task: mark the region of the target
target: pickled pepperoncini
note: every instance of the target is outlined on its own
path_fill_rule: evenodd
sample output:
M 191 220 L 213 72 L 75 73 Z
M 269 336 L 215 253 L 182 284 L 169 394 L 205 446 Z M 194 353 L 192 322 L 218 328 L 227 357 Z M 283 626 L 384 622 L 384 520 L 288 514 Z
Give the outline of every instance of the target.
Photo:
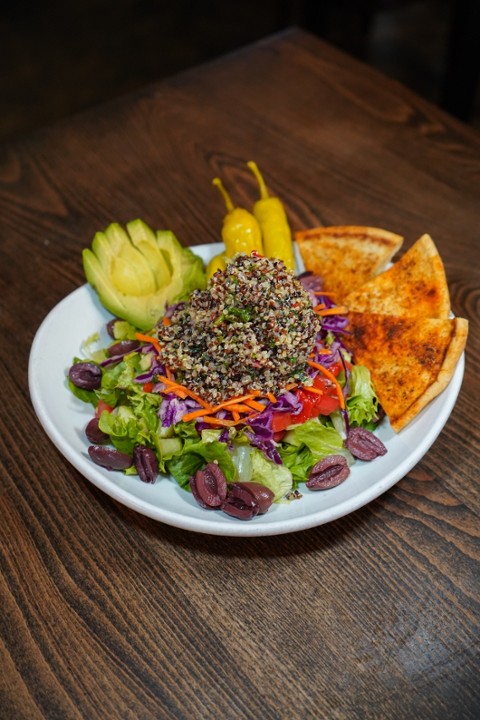
M 227 260 L 233 257 L 237 253 L 242 252 L 250 254 L 253 250 L 263 254 L 262 233 L 258 221 L 253 214 L 245 209 L 234 206 L 231 199 L 222 182 L 219 178 L 215 178 L 212 183 L 218 188 L 224 199 L 227 211 L 223 222 L 222 231 L 222 238 L 225 245 L 225 252 Z
M 218 270 L 223 271 L 226 269 L 226 264 L 227 264 L 225 252 L 221 252 L 212 258 L 207 265 L 206 271 L 207 279 L 210 279 Z
M 263 249 L 265 256 L 282 260 L 288 269 L 295 270 L 295 264 L 291 232 L 284 207 L 279 198 L 270 196 L 263 178 L 255 162 L 249 161 L 247 165 L 258 181 L 261 196 L 254 206 L 253 213 L 259 223 L 263 238 Z

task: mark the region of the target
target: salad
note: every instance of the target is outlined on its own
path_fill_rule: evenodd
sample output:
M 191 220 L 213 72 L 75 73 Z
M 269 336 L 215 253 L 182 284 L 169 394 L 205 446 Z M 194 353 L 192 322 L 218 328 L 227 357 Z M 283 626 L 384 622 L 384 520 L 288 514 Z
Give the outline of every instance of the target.
M 131 482 L 177 481 L 205 510 L 224 512 L 236 519 L 247 520 L 268 511 L 272 504 L 296 501 L 310 492 L 327 490 L 346 480 L 355 461 L 370 461 L 387 451 L 373 431 L 382 416 L 367 367 L 357 365 L 342 342 L 347 330 L 346 311 L 323 291 L 320 277 L 307 273 L 297 276 L 280 261 L 254 252 L 237 254 L 211 276 L 205 288 L 196 289 L 182 302 L 169 305 L 159 323 L 148 332 L 123 319 L 114 318 L 107 324 L 111 343 L 97 350 L 94 336 L 84 343 L 85 357 L 75 357 L 69 372 L 69 387 L 77 398 L 92 405 L 92 418 L 85 429 L 91 460 L 104 467 L 134 476 Z

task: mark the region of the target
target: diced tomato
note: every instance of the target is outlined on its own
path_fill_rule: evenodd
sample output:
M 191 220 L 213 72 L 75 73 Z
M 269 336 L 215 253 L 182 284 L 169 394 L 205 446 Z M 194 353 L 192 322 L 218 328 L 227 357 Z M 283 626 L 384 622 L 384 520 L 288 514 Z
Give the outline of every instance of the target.
M 296 417 L 290 413 L 286 412 L 272 412 L 271 427 L 274 434 L 279 433 L 283 431 L 290 425 L 297 422 Z
M 329 372 L 330 372 L 336 377 L 338 376 L 343 369 L 343 365 L 341 361 L 340 360 L 331 364 L 328 368 Z
M 340 403 L 336 391 L 334 396 L 326 394 L 322 396 L 318 396 L 317 395 L 318 399 L 315 404 L 315 408 L 316 416 L 321 415 L 329 415 L 333 412 L 339 409 Z
M 302 423 L 320 415 L 328 415 L 339 409 L 340 404 L 336 389 L 332 382 L 327 378 L 321 375 L 317 375 L 314 380 L 313 385 L 314 388 L 322 391 L 321 395 L 317 393 L 310 392 L 306 389 L 301 389 L 297 391 L 297 395 L 303 406 L 302 412 L 297 416 L 298 422 Z
M 143 391 L 147 393 L 152 392 L 154 385 L 154 383 L 152 382 L 148 382 L 143 385 Z
M 101 416 L 104 411 L 111 412 L 112 412 L 113 408 L 106 403 L 105 401 L 101 400 L 99 400 L 95 411 L 95 415 L 98 419 Z
M 317 390 L 321 390 L 322 394 L 309 391 L 305 388 L 299 388 L 295 393 L 302 405 L 302 411 L 298 414 L 293 414 L 286 412 L 276 412 L 272 413 L 272 418 L 271 425 L 275 440 L 281 440 L 287 427 L 294 424 L 301 424 L 320 415 L 329 415 L 333 412 L 339 410 L 340 404 L 336 388 L 332 381 L 320 373 L 315 376 L 313 383 L 313 387 Z M 328 370 L 336 377 L 344 370 L 342 361 L 338 361 L 329 366 Z

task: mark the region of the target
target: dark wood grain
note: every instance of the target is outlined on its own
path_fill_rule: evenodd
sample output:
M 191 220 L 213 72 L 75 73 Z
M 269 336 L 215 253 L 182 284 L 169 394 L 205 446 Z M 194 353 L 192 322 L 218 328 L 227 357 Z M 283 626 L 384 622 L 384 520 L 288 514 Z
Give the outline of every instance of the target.
M 0 150 L 0 292 L 2 402 L 0 411 L 1 543 L 1 634 L 0 714 L 1 718 L 259 718 L 263 720 L 329 718 L 477 718 L 480 712 L 479 661 L 479 337 L 480 136 L 399 86 L 305 34 L 293 30 L 38 132 Z M 41 320 L 60 299 L 84 282 L 80 253 L 96 231 L 111 222 L 141 217 L 154 226 L 172 228 L 185 245 L 218 240 L 222 211 L 210 179 L 219 172 L 236 191 L 237 202 L 249 203 L 256 190 L 244 161 L 256 158 L 270 186 L 285 200 L 293 229 L 322 224 L 363 224 L 383 226 L 404 235 L 406 248 L 424 232 L 432 234 L 445 263 L 455 313 L 471 320 L 465 377 L 459 400 L 442 434 L 419 464 L 391 490 L 367 506 L 335 522 L 308 531 L 270 538 L 236 539 L 193 534 L 149 520 L 110 499 L 84 480 L 54 449 L 35 417 L 28 394 L 27 370 L 30 345 Z

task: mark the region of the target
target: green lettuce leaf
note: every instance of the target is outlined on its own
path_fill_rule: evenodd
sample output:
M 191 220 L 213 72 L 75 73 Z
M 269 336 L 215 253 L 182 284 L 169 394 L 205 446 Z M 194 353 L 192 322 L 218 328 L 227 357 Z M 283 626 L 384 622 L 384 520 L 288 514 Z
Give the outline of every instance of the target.
M 130 454 L 137 443 L 151 447 L 157 451 L 160 458 L 158 430 L 159 424 L 158 412 L 161 402 L 161 396 L 144 392 L 141 385 L 135 382 L 134 378 L 143 370 L 141 364 L 144 358 L 136 353 L 127 356 L 119 363 L 108 368 L 103 372 L 101 387 L 96 392 L 98 397 L 115 409 L 111 412 L 104 411 L 100 417 L 99 422 L 100 429 L 109 435 L 112 443 L 117 449 Z
M 285 436 L 279 448 L 280 455 L 285 465 L 291 472 L 295 483 L 306 481 L 313 466 L 320 460 L 330 455 L 337 454 L 343 455 L 350 464 L 353 460 L 351 454 L 343 445 L 343 439 L 334 427 L 324 425 L 317 417 L 289 430 Z
M 378 402 L 372 382 L 369 370 L 365 366 L 359 365 L 353 365 L 351 370 L 350 381 L 349 396 L 346 402 L 349 420 L 352 425 L 365 427 L 374 421 L 376 417 L 378 409 Z
M 166 462 L 166 469 L 175 479 L 181 487 L 188 488 L 189 478 L 209 462 L 217 462 L 220 468 L 228 481 L 233 481 L 235 474 L 235 467 L 228 448 L 225 443 L 214 440 L 204 443 L 200 437 L 198 440 L 187 439 L 184 443 L 182 450 L 171 459 Z
M 291 490 L 293 485 L 292 478 L 292 473 L 286 465 L 278 465 L 267 459 L 261 451 L 252 447 L 251 457 L 252 467 L 251 481 L 259 483 L 270 489 L 274 495 L 274 502 L 278 502 Z
M 314 455 L 304 444 L 300 449 L 296 446 L 292 445 L 285 445 L 281 447 L 280 452 L 284 466 L 288 468 L 292 476 L 292 485 L 293 489 L 297 488 L 299 484 L 307 480 L 311 469 L 316 461 Z

